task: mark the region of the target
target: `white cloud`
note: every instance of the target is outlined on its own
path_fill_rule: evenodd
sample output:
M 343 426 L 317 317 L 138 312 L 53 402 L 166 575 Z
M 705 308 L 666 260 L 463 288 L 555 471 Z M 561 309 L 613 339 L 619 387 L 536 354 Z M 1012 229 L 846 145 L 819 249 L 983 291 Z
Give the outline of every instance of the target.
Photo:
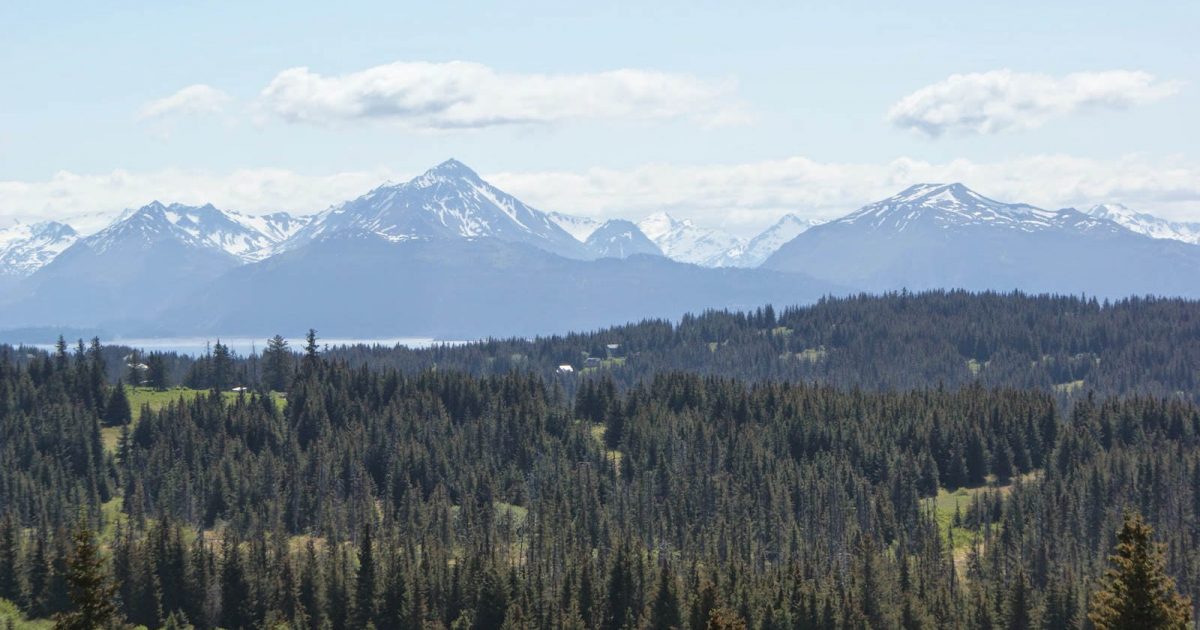
M 1114 202 L 1176 220 L 1200 220 L 1200 163 L 1135 155 L 1113 160 L 1098 160 L 1061 155 L 1037 155 L 995 162 L 954 161 L 933 163 L 903 157 L 883 163 L 847 163 L 821 162 L 803 157 L 749 163 L 696 166 L 653 164 L 625 170 L 597 168 L 579 172 L 568 171 L 484 173 L 486 179 L 540 209 L 613 218 L 637 219 L 659 210 L 750 236 L 787 212 L 818 218 L 834 218 L 920 182 L 962 182 L 985 195 L 1003 201 L 1031 203 L 1045 208 L 1082 207 L 1101 202 Z M 381 169 L 312 176 L 282 169 L 260 168 L 220 174 L 172 169 L 147 173 L 114 172 L 100 175 L 58 174 L 46 181 L 0 181 L 0 224 L 12 219 L 63 218 L 102 211 L 111 214 L 157 199 L 164 202 L 213 203 L 219 207 L 250 212 L 284 211 L 313 212 L 364 193 L 385 180 L 401 181 L 415 174 Z
M 196 84 L 181 89 L 173 94 L 163 98 L 152 101 L 143 106 L 139 112 L 139 120 L 153 120 L 182 115 L 195 115 L 218 114 L 222 112 L 231 99 L 229 95 L 219 89 L 203 84 Z
M 255 213 L 263 213 L 283 210 L 303 213 L 319 211 L 337 202 L 356 197 L 395 175 L 385 169 L 317 175 L 308 175 L 278 168 L 256 168 L 239 170 L 223 174 L 175 169 L 138 173 L 119 170 L 104 174 L 85 175 L 62 171 L 43 181 L 0 181 L 0 225 L 6 217 L 28 221 L 46 219 L 66 220 L 82 231 L 93 231 L 102 227 L 107 219 L 124 209 L 139 207 L 154 200 L 195 204 L 212 203 L 220 208 Z
M 1043 74 L 1019 73 L 1007 69 L 981 73 L 955 74 L 944 80 L 924 87 L 904 97 L 889 110 L 888 119 L 894 126 L 917 130 L 934 138 L 948 131 L 983 134 L 1038 127 L 1052 118 L 1087 109 L 1122 109 L 1160 100 L 1178 92 L 1182 84 L 1176 81 L 1161 81 L 1149 73 L 1137 71 L 1080 72 L 1058 77 Z
M 524 124 L 541 124 L 594 119 L 630 119 L 637 120 L 687 118 L 706 125 L 736 123 L 747 119 L 741 104 L 730 98 L 735 86 L 729 81 L 710 82 L 685 75 L 634 69 L 626 69 L 584 74 L 530 74 L 502 73 L 479 63 L 456 61 L 444 63 L 397 62 L 343 75 L 322 76 L 302 66 L 280 72 L 260 94 L 260 106 L 288 122 L 328 124 L 360 120 L 386 120 L 416 129 L 438 130 Z
M 961 182 L 987 196 L 1003 201 L 1028 203 L 1052 209 L 1070 206 L 1082 207 L 1109 200 L 1178 220 L 1200 220 L 1200 164 L 1173 160 L 1152 160 L 1139 154 L 1115 160 L 1097 160 L 1060 155 L 1039 155 L 994 162 L 951 161 L 937 164 L 903 157 L 884 163 L 823 163 L 804 157 L 740 164 L 703 166 L 649 165 L 629 170 L 593 169 L 582 172 L 500 173 L 488 176 L 490 181 L 536 207 L 574 213 L 633 219 L 660 210 L 742 234 L 753 234 L 788 211 L 812 218 L 835 218 L 920 182 Z

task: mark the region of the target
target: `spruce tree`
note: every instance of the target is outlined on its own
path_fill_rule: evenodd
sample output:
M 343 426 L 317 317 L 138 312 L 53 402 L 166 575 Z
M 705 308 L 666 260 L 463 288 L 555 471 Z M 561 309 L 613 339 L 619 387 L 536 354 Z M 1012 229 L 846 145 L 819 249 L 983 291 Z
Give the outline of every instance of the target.
M 1152 529 L 1139 514 L 1131 512 L 1126 514 L 1122 528 L 1118 531 L 1116 551 L 1110 558 L 1112 565 L 1103 578 L 1101 589 L 1094 593 L 1088 617 L 1098 630 L 1132 630 L 1185 629 L 1191 625 L 1191 602 L 1176 592 L 1174 580 L 1166 574 L 1162 545 L 1152 541 Z
M 507 615 L 509 603 L 508 593 L 504 581 L 494 567 L 489 567 L 483 574 L 473 617 L 473 630 L 499 630 L 502 626 Z
M 253 607 L 248 582 L 245 575 L 237 542 L 230 537 L 225 537 L 222 546 L 222 560 L 220 581 L 221 603 L 221 625 L 231 630 L 251 627 L 253 623 Z
M 130 424 L 132 420 L 132 411 L 123 382 L 119 380 L 109 396 L 108 402 L 105 408 L 104 419 L 105 426 L 122 426 Z
M 376 614 L 376 567 L 372 550 L 371 529 L 368 523 L 364 528 L 358 556 L 359 563 L 356 580 L 354 609 L 352 619 L 353 627 L 364 628 L 371 622 L 377 621 Z
M 110 579 L 104 560 L 89 528 L 82 520 L 73 534 L 74 547 L 70 556 L 66 578 L 70 588 L 71 610 L 56 617 L 55 628 L 59 630 L 91 630 L 108 627 L 119 619 L 115 597 L 117 589 Z
M 4 599 L 14 602 L 18 602 L 22 591 L 20 581 L 20 532 L 15 519 L 11 511 L 5 513 L 4 517 L 0 524 L 0 599 Z
M 264 366 L 264 383 L 267 389 L 275 391 L 285 391 L 287 387 L 290 357 L 287 341 L 280 335 L 276 335 L 267 341 L 267 346 L 263 354 Z
M 165 360 L 162 353 L 154 352 L 149 355 L 146 360 L 147 368 L 146 379 L 147 385 L 158 391 L 165 391 L 169 384 L 169 378 Z
M 681 627 L 682 621 L 679 602 L 674 589 L 674 579 L 668 564 L 664 562 L 661 569 L 658 587 L 651 606 L 649 627 L 653 630 L 671 630 Z

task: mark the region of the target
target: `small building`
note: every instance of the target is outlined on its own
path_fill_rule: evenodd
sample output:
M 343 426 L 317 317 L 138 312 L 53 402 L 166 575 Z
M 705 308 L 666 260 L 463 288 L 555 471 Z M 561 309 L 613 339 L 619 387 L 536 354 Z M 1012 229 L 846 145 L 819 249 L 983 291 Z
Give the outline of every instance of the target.
M 596 357 L 587 357 L 584 361 L 584 367 L 592 367 L 597 368 L 601 366 L 602 362 L 600 358 Z
M 247 387 L 241 386 L 236 386 L 238 387 L 234 387 L 230 390 L 233 392 L 245 392 L 249 391 Z
M 557 369 L 557 373 L 562 374 L 572 374 L 574 371 L 574 367 L 568 364 L 562 364 L 564 365 L 559 365 Z

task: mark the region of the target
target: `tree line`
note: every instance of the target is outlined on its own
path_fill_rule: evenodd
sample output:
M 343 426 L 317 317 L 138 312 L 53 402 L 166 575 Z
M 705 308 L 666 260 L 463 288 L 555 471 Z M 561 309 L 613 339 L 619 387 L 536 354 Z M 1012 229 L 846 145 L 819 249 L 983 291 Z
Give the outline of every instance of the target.
M 104 379 L 103 350 L 59 351 L 19 363 L 0 359 L 0 577 L 0 594 L 34 617 L 57 616 L 63 624 L 114 620 L 151 627 L 444 628 L 779 628 L 1088 627 L 1125 614 L 1118 587 L 1102 588 L 1112 549 L 1125 547 L 1130 566 L 1161 568 L 1144 589 L 1177 620 L 1191 605 L 1175 602 L 1165 580 L 1194 602 L 1199 589 L 1200 409 L 1185 396 L 1085 396 L 1067 409 L 1050 390 L 969 383 L 897 389 L 865 388 L 665 370 L 632 384 L 600 371 L 571 387 L 533 370 L 478 375 L 452 369 L 400 370 L 321 352 L 312 333 L 302 354 L 288 354 L 285 404 L 250 390 L 229 401 L 220 392 L 141 411 L 137 424 L 116 424 L 116 443 L 105 444 L 106 414 L 120 388 Z M 959 487 L 983 487 L 944 524 L 931 497 Z M 112 587 L 112 610 L 80 605 L 79 596 Z M 1153 540 L 1124 515 L 1134 509 L 1156 528 Z

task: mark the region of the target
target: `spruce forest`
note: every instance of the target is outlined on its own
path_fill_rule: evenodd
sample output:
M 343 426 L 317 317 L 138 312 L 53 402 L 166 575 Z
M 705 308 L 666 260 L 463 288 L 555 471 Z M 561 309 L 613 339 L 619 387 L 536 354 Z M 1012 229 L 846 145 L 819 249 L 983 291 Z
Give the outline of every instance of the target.
M 0 347 L 0 621 L 13 628 L 61 628 L 546 629 L 1190 628 L 1200 599 L 1200 302 L 1177 299 L 1094 300 L 1090 298 L 930 291 L 830 299 L 802 308 L 715 311 L 562 336 L 481 341 L 419 349 L 374 346 L 324 347 L 314 330 L 304 348 L 271 339 L 261 354 L 237 356 L 220 343 L 200 357 L 62 341 L 53 351 Z

